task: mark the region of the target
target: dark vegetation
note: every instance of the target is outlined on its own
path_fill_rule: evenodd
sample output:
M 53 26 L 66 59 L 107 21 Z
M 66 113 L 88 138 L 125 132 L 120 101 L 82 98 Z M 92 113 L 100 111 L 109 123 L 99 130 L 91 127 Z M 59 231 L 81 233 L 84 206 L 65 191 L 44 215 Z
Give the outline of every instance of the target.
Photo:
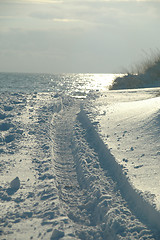
M 147 57 L 145 61 L 139 65 L 136 65 L 133 69 L 133 70 L 127 73 L 123 76 L 121 77 L 117 77 L 114 81 L 112 85 L 110 86 L 110 90 L 127 89 L 141 88 L 152 87 L 160 87 L 160 51 L 155 52 L 157 53 L 152 54 L 152 56 Z

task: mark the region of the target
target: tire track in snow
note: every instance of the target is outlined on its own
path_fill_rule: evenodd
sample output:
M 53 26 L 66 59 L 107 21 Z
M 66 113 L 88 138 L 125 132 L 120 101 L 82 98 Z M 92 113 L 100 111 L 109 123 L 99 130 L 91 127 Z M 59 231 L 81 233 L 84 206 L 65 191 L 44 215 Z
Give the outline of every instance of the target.
M 54 114 L 51 125 L 50 131 L 53 147 L 53 158 L 55 162 L 55 171 L 57 187 L 59 193 L 59 197 L 64 214 L 68 218 L 63 226 L 63 230 L 65 234 L 75 239 L 77 238 L 87 240 L 93 239 L 97 240 L 110 239 L 155 239 L 150 230 L 137 219 L 127 207 L 127 203 L 121 196 L 116 184 L 105 169 L 101 166 L 99 157 L 97 151 L 91 146 L 86 138 L 86 126 L 81 126 L 81 120 L 78 114 L 78 119 L 76 119 L 76 114 L 79 110 L 78 106 L 73 105 L 71 106 L 63 107 L 63 111 L 59 112 L 58 114 Z
M 55 166 L 57 187 L 59 192 L 59 196 L 64 213 L 68 215 L 68 219 L 63 227 L 64 232 L 74 239 L 103 239 L 101 236 L 101 229 L 92 224 L 92 216 L 90 211 L 86 211 L 82 209 L 82 205 L 88 201 L 88 194 L 86 193 L 86 189 L 81 188 L 78 181 L 75 160 L 75 156 L 73 153 L 73 129 L 76 118 L 76 112 L 79 111 L 79 107 L 74 106 L 69 109 L 65 109 L 61 112 L 59 114 L 55 114 L 53 118 L 50 131 L 53 144 L 53 157 L 55 162 Z

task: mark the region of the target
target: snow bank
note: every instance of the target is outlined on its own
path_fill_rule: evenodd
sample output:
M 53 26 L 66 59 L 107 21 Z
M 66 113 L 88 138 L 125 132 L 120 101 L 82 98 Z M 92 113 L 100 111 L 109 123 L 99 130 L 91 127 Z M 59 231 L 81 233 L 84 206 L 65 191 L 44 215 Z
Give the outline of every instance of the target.
M 126 98 L 120 102 L 116 102 L 109 105 L 105 104 L 106 99 L 102 97 L 99 103 L 97 102 L 99 110 L 99 114 L 97 116 L 96 121 L 99 121 L 100 129 L 104 142 L 107 143 L 112 153 L 116 158 L 117 161 L 122 165 L 123 169 L 130 179 L 136 188 L 140 191 L 144 193 L 144 197 L 148 198 L 151 203 L 156 205 L 157 210 L 160 210 L 160 193 L 158 188 L 156 187 L 158 182 L 160 181 L 159 170 L 159 151 L 160 147 L 159 136 L 159 109 L 160 99 L 159 97 L 142 100 L 132 101 L 132 93 L 130 93 L 130 97 L 127 103 L 127 98 Z M 121 99 L 123 99 L 123 94 L 122 92 L 116 95 L 121 95 Z M 106 114 L 102 114 L 105 110 Z M 149 192 L 151 196 L 147 196 Z M 117 96 L 118 100 L 120 98 Z M 139 98 L 137 95 L 137 99 Z
M 129 181 L 129 180 L 122 170 L 121 166 L 117 162 L 115 158 L 110 152 L 106 145 L 102 140 L 97 132 L 93 126 L 86 113 L 83 109 L 81 111 L 78 116 L 78 118 L 83 125 L 83 127 L 87 130 L 88 140 L 94 148 L 98 154 L 99 155 L 100 163 L 103 169 L 108 169 L 113 179 L 115 179 L 117 183 L 117 185 L 121 192 L 123 197 L 126 199 L 129 206 L 135 214 L 140 220 L 160 234 L 159 230 L 160 228 L 160 213 L 151 205 L 140 195 Z
M 80 207 L 88 216 L 91 223 L 94 227 L 94 232 L 99 225 L 99 233 L 102 239 L 138 239 L 142 238 L 150 239 L 154 239 L 153 235 L 146 226 L 139 221 L 130 210 L 128 207 L 128 203 L 123 199 L 120 193 L 117 185 L 111 174 L 109 176 L 108 165 L 105 169 L 100 162 L 104 162 L 100 158 L 101 156 L 93 146 L 91 142 L 92 134 L 90 134 L 90 124 L 83 124 L 85 116 L 83 115 L 81 120 L 81 113 L 79 113 L 77 118 L 79 119 L 82 124 L 78 121 L 76 125 L 75 132 L 73 140 L 73 151 L 77 172 L 78 181 L 81 188 L 85 193 L 85 203 L 83 199 Z M 92 239 L 93 234 L 89 237 L 83 237 L 83 239 Z M 99 239 L 96 234 L 95 239 Z M 88 224 L 88 231 L 90 232 Z

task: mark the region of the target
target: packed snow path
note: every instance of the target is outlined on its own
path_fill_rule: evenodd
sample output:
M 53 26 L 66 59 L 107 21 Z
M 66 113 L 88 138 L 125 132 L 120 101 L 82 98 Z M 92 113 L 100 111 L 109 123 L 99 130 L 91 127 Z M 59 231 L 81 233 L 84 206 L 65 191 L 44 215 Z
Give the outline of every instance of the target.
M 128 203 L 123 199 L 119 190 L 118 185 L 112 177 L 111 172 L 104 167 L 98 153 L 91 143 L 92 136 L 85 125 L 84 117 L 80 108 L 81 101 L 67 97 L 55 96 L 51 93 L 46 93 L 38 94 L 36 93 L 32 95 L 18 94 L 7 95 L 1 101 L 1 115 L 6 116 L 1 121 L 1 156 L 1 162 L 3 162 L 1 173 L 1 186 L 0 190 L 1 210 L 1 219 L 0 223 L 2 239 L 65 239 L 101 240 L 110 239 L 156 239 L 152 231 L 137 219 L 128 207 Z M 20 187 L 14 193 L 8 191 L 10 182 L 16 177 L 20 178 Z M 4 140 L 13 135 L 10 141 Z M 18 99 L 16 105 L 14 99 Z

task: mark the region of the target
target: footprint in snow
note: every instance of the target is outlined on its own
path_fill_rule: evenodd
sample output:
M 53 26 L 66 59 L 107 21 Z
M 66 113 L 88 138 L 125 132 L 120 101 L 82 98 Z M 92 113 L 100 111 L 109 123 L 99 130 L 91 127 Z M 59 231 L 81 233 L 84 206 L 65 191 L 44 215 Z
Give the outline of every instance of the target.
M 14 108 L 12 106 L 6 105 L 4 107 L 5 112 L 6 111 L 10 111 Z
M 20 187 L 20 179 L 17 177 L 10 182 L 10 186 L 7 190 L 6 193 L 7 191 L 8 195 L 12 195 L 16 192 L 17 192 Z
M 143 167 L 143 165 L 139 165 L 137 166 L 133 167 L 136 169 Z
M 7 122 L 4 122 L 0 124 L 0 129 L 1 131 L 5 131 L 9 130 L 12 126 L 13 125 Z

